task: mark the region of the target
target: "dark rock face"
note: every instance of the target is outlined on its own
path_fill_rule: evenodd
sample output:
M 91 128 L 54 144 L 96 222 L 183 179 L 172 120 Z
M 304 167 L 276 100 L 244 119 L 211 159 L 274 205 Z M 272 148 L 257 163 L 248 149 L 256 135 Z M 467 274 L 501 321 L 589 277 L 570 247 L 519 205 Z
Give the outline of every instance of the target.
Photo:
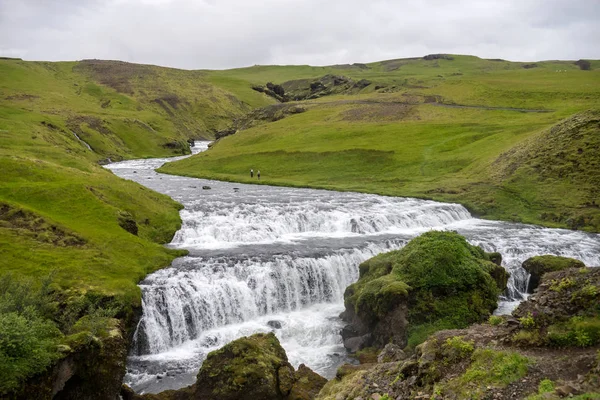
M 424 60 L 435 60 L 442 59 L 447 60 L 451 60 L 455 59 L 451 56 L 446 54 L 431 54 L 423 57 Z
M 345 347 L 352 352 L 371 346 L 382 347 L 388 343 L 403 347 L 407 345 L 409 327 L 428 329 L 435 324 L 460 328 L 487 317 L 496 307 L 498 294 L 505 289 L 508 276 L 506 270 L 490 260 L 501 261 L 499 254 L 488 254 L 479 248 L 468 244 L 464 238 L 453 232 L 429 232 L 411 241 L 404 249 L 383 254 L 366 261 L 360 265 L 360 276 L 358 282 L 348 287 L 344 295 L 346 308 L 340 317 L 349 324 L 341 331 Z
M 529 298 L 527 302 L 522 302 L 512 314 L 518 318 L 531 316 L 546 324 L 566 319 L 574 315 L 600 313 L 600 268 L 584 268 L 578 266 L 574 268 L 570 268 L 544 273 L 535 294 Z
M 528 63 L 530 64 L 526 64 L 522 65 L 522 68 L 527 69 L 537 68 L 538 66 L 537 64 L 533 63 Z
M 287 398 L 289 400 L 309 400 L 314 399 L 322 388 L 327 382 L 327 380 L 314 372 L 303 364 L 301 364 L 295 374 L 295 381 Z
M 402 349 L 398 346 L 392 343 L 388 343 L 383 349 L 378 356 L 377 361 L 378 363 L 391 362 L 401 361 L 407 358 L 407 356 Z
M 32 378 L 23 385 L 20 392 L 11 394 L 10 398 L 26 400 L 33 399 L 82 400 L 114 400 L 119 392 L 125 372 L 128 340 L 123 327 L 124 321 L 111 319 L 107 337 L 101 339 L 95 337 L 91 340 L 83 340 L 77 344 L 73 344 L 69 347 L 67 355 L 46 372 Z M 85 332 L 81 335 L 83 339 L 89 333 Z
M 577 61 L 574 64 L 580 67 L 581 70 L 585 70 L 586 71 L 591 70 L 591 65 L 590 61 L 581 59 Z
M 138 234 L 138 226 L 132 215 L 130 213 L 123 211 L 122 210 L 119 214 L 118 218 L 118 222 L 121 227 L 128 232 L 132 234 L 137 236 Z
M 548 255 L 538 256 L 530 258 L 523 262 L 522 267 L 531 274 L 527 289 L 528 293 L 532 293 L 539 285 L 541 278 L 545 273 L 562 270 L 570 268 L 584 268 L 585 264 L 578 260 L 570 258 Z

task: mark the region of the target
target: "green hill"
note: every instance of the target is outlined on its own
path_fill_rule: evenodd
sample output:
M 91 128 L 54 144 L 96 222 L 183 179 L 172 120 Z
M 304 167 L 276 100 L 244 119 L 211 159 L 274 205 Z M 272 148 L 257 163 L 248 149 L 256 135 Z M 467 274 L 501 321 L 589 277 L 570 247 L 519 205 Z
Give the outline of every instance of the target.
M 600 105 L 600 62 L 592 61 L 588 71 L 571 61 L 524 63 L 481 59 L 471 56 L 435 55 L 430 57 L 328 67 L 261 67 L 215 72 L 211 79 L 215 82 L 231 81 L 230 89 L 241 92 L 253 86 L 305 112 L 273 113 L 272 106 L 254 114 L 256 120 L 232 126 L 235 134 L 222 138 L 208 152 L 162 167 L 161 172 L 209 178 L 250 182 L 247 172 L 251 167 L 262 171 L 261 183 L 368 192 L 399 196 L 411 196 L 463 203 L 475 214 L 483 217 L 600 231 L 600 211 L 597 204 L 600 157 L 598 151 L 598 112 Z M 265 86 L 268 81 L 279 87 L 280 96 Z
M 117 318 L 129 329 L 141 298 L 136 283 L 150 272 L 166 265 L 181 252 L 163 248 L 180 225 L 178 204 L 135 183 L 119 179 L 99 165 L 110 160 L 178 155 L 189 152 L 187 140 L 221 137 L 209 152 L 163 167 L 169 173 L 247 182 L 249 168 L 262 170 L 262 183 L 350 190 L 460 202 L 481 216 L 600 231 L 600 214 L 598 210 L 599 158 L 600 61 L 590 61 L 589 71 L 571 61 L 519 63 L 466 56 L 433 55 L 429 57 L 326 67 L 294 66 L 261 66 L 223 71 L 189 71 L 120 62 L 92 60 L 55 63 L 0 59 L 0 398 L 66 355 L 88 351 L 101 340 L 111 340 Z
M 215 132 L 255 106 L 274 102 L 254 91 L 244 102 L 207 80 L 205 72 L 180 70 L 110 61 L 90 61 L 51 63 L 0 59 L 0 396 L 17 387 L 22 380 L 43 370 L 57 358 L 64 357 L 80 345 L 94 343 L 81 335 L 86 332 L 93 337 L 102 337 L 96 328 L 113 326 L 106 318 L 117 317 L 131 326 L 133 309 L 140 306 L 140 292 L 136 284 L 149 273 L 168 264 L 182 252 L 162 247 L 180 226 L 179 204 L 138 184 L 118 178 L 98 164 L 110 160 L 176 155 L 189 152 L 188 140 L 195 138 L 212 138 Z M 56 343 L 68 345 L 62 353 L 57 351 Z

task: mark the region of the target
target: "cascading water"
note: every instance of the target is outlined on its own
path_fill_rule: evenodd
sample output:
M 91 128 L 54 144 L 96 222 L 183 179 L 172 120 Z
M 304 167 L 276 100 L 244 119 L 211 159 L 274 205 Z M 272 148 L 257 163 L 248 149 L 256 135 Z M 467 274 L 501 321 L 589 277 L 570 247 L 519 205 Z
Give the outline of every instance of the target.
M 524 297 L 527 275 L 519 265 L 532 255 L 553 254 L 578 258 L 588 265 L 600 265 L 600 235 L 475 219 L 462 206 L 414 199 L 394 198 L 373 195 L 228 183 L 157 174 L 154 170 L 167 159 L 128 161 L 107 166 L 120 176 L 135 180 L 151 188 L 169 195 L 186 206 L 181 213 L 183 224 L 170 246 L 189 249 L 190 255 L 177 260 L 169 267 L 148 276 L 140 285 L 143 295 L 143 315 L 136 332 L 126 382 L 139 392 L 156 392 L 191 384 L 206 354 L 236 338 L 258 332 L 275 331 L 293 364 L 305 363 L 319 373 L 331 377 L 346 355 L 339 334 L 342 324 L 338 317 L 343 308 L 343 291 L 358 278 L 358 264 L 379 253 L 400 248 L 411 238 L 430 229 L 448 229 L 457 231 L 487 251 L 499 251 L 503 257 L 503 264 L 511 273 L 508 289 L 504 296 L 500 311 L 508 310 Z M 206 143 L 200 143 L 192 150 L 196 152 L 206 149 Z

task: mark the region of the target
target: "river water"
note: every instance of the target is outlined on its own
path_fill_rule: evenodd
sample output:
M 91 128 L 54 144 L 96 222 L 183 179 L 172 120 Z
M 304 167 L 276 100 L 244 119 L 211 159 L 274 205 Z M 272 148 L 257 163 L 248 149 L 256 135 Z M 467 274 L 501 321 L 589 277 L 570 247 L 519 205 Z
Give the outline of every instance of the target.
M 172 158 L 128 161 L 107 165 L 115 174 L 170 196 L 185 206 L 181 213 L 183 225 L 168 246 L 189 250 L 189 255 L 175 260 L 171 266 L 147 276 L 140 284 L 143 295 L 143 315 L 136 331 L 125 380 L 137 393 L 155 393 L 192 384 L 202 362 L 208 353 L 239 337 L 259 332 L 275 331 L 294 366 L 303 363 L 327 378 L 334 376 L 336 368 L 347 360 L 339 332 L 343 324 L 338 317 L 343 308 L 343 294 L 346 287 L 358 278 L 358 264 L 379 253 L 400 248 L 412 238 L 429 230 L 455 230 L 486 250 L 501 252 L 503 264 L 511 273 L 508 290 L 504 295 L 497 313 L 508 312 L 525 297 L 527 274 L 519 265 L 533 255 L 552 254 L 578 258 L 591 267 L 600 265 L 600 235 L 473 218 L 465 208 L 456 204 L 354 193 L 241 184 L 158 174 L 153 170 Z M 208 142 L 196 142 L 194 153 L 206 150 Z

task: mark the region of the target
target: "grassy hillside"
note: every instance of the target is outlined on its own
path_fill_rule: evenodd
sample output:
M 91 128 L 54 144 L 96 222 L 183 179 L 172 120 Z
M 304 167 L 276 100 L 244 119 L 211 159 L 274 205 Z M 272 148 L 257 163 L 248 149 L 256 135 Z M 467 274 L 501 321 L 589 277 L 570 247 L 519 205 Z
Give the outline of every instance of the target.
M 305 110 L 267 124 L 263 122 L 219 140 L 208 152 L 162 167 L 163 172 L 200 177 L 249 182 L 248 170 L 261 170 L 261 183 L 358 191 L 400 196 L 415 196 L 463 203 L 476 214 L 484 217 L 600 231 L 600 211 L 596 204 L 600 154 L 596 151 L 600 129 L 596 112 L 582 113 L 566 124 L 548 130 L 560 121 L 587 110 L 600 110 L 600 61 L 591 61 L 591 70 L 582 70 L 571 61 L 520 63 L 453 55 L 430 59 L 391 60 L 378 63 L 329 67 L 256 67 L 212 73 L 210 79 L 218 84 L 231 78 L 229 89 L 241 92 L 254 85 L 279 84 L 292 99 L 299 95 L 306 100 L 291 102 Z M 331 80 L 328 73 L 340 77 L 331 87 L 322 88 Z
M 600 61 L 591 61 L 591 71 L 584 71 L 572 62 L 517 63 L 466 56 L 438 56 L 432 57 L 324 67 L 296 66 L 260 66 L 224 71 L 188 71 L 119 62 L 95 60 L 53 63 L 0 59 L 0 397 L 61 358 L 104 337 L 114 337 L 115 318 L 131 321 L 132 308 L 141 303 L 137 282 L 148 273 L 168 264 L 179 253 L 163 247 L 179 226 L 178 204 L 137 184 L 117 178 L 98 164 L 111 160 L 175 155 L 188 152 L 187 140 L 239 132 L 221 139 L 207 153 L 164 167 L 165 172 L 247 182 L 249 168 L 262 171 L 262 183 L 318 187 L 459 201 L 485 217 L 518 220 L 599 231 L 600 223 L 598 208 L 598 110 L 600 106 Z M 277 100 L 304 99 L 280 106 Z
M 130 319 L 133 307 L 140 307 L 140 292 L 136 284 L 147 274 L 168 264 L 182 252 L 163 248 L 180 225 L 179 205 L 166 196 L 155 193 L 133 182 L 121 180 L 98 164 L 107 160 L 175 155 L 189 152 L 187 141 L 192 138 L 211 137 L 234 118 L 247 112 L 257 101 L 260 106 L 274 101 L 254 91 L 246 103 L 209 82 L 205 73 L 107 61 L 91 61 L 51 63 L 0 59 L 0 397 L 19 386 L 21 382 L 82 345 L 95 342 L 89 338 L 102 337 L 102 332 L 114 325 L 109 318 Z M 58 343 L 68 346 L 59 350 Z

